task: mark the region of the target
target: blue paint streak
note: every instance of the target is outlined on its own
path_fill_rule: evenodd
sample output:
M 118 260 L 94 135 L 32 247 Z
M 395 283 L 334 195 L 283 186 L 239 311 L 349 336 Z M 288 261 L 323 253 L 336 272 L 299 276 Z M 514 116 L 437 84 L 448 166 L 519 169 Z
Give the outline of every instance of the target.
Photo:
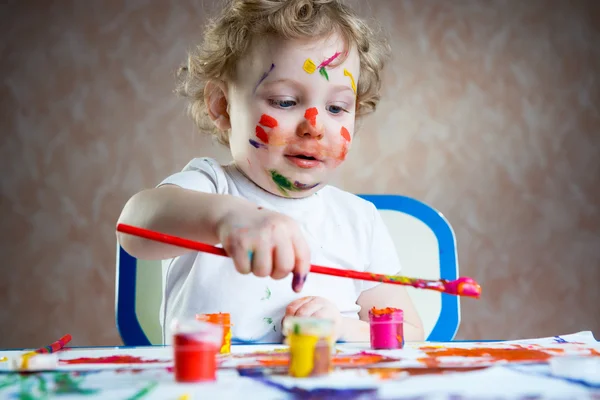
M 256 85 L 254 89 L 253 93 L 256 92 L 257 89 L 260 84 L 265 80 L 275 67 L 274 63 L 273 65 L 272 63 L 269 71 L 264 73 L 261 78 Z
M 294 185 L 294 187 L 300 190 L 309 190 L 314 188 L 320 184 L 321 183 L 316 183 L 311 185 L 309 184 L 304 184 L 297 181 L 295 181 L 293 185 Z
M 258 149 L 262 148 L 266 148 L 267 146 L 252 139 L 249 139 L 249 143 L 254 147 Z
M 239 375 L 247 377 L 267 386 L 275 388 L 283 392 L 290 394 L 295 398 L 302 399 L 338 399 L 342 400 L 349 399 L 357 400 L 368 399 L 373 399 L 377 398 L 377 388 L 349 389 L 318 388 L 310 390 L 297 387 L 287 387 L 281 384 L 274 382 L 268 378 L 267 372 L 270 369 L 251 368 L 253 369 L 238 369 Z
M 559 336 L 555 336 L 554 339 L 557 343 L 570 343 L 564 339 L 563 338 Z

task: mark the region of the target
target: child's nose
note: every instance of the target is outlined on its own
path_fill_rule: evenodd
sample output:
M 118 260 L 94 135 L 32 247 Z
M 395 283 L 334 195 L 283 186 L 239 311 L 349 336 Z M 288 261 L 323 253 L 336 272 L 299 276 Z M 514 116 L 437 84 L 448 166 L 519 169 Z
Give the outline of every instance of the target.
M 318 127 L 317 121 L 318 111 L 316 107 L 308 108 L 304 114 L 304 118 L 298 126 L 297 131 L 297 135 L 303 137 L 310 137 L 320 139 L 323 137 L 322 130 Z

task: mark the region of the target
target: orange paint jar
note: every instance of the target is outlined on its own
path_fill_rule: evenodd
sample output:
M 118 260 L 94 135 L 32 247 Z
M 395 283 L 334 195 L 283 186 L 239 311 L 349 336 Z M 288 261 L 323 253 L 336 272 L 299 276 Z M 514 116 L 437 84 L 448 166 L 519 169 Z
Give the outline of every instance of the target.
M 210 323 L 221 326 L 223 329 L 223 336 L 220 351 L 221 354 L 227 354 L 231 352 L 231 341 L 232 335 L 231 328 L 230 313 L 213 313 L 211 314 L 197 314 L 196 317 L 197 320 Z

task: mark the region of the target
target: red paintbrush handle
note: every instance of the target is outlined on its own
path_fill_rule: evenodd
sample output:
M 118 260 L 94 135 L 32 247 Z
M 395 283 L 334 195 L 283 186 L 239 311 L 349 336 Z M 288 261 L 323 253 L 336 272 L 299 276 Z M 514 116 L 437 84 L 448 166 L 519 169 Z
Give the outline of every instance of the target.
M 362 280 L 409 286 L 422 289 L 433 290 L 461 296 L 465 296 L 478 298 L 481 293 L 481 288 L 473 279 L 465 277 L 460 278 L 454 281 L 440 280 L 428 280 L 363 272 L 351 270 L 346 270 L 316 265 L 311 265 L 310 272 L 328 275 Z M 117 231 L 155 241 L 197 251 L 228 257 L 228 255 L 224 249 L 214 246 L 195 241 L 125 224 L 117 224 Z

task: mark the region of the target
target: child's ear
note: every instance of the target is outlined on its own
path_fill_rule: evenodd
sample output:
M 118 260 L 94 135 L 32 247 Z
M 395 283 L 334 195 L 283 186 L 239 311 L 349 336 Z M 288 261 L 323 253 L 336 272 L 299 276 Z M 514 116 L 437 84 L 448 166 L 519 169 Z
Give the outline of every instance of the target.
M 218 129 L 222 131 L 226 131 L 231 128 L 231 124 L 228 110 L 227 89 L 227 85 L 221 81 L 211 80 L 206 83 L 204 94 L 204 99 L 208 114 L 210 118 Z

